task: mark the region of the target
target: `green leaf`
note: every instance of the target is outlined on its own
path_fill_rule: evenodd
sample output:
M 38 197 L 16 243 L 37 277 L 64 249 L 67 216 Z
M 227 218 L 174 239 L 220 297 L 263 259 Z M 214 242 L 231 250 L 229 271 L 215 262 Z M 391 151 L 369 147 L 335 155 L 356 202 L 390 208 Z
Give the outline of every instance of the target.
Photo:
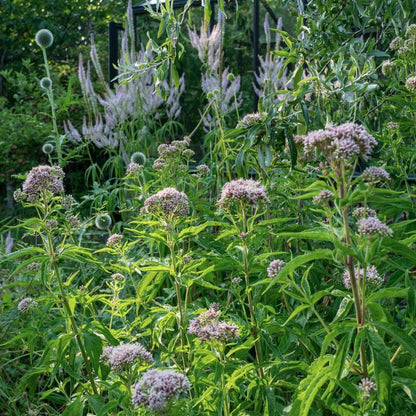
M 375 331 L 371 329 L 367 331 L 369 345 L 372 352 L 374 368 L 375 377 L 377 388 L 377 395 L 380 401 L 386 405 L 389 403 L 392 383 L 392 369 L 388 350 L 384 342 L 379 335 Z
M 325 249 L 316 249 L 318 250 L 301 255 L 295 257 L 294 259 L 287 263 L 279 273 L 276 278 L 271 281 L 266 289 L 263 291 L 263 295 L 272 287 L 278 283 L 285 282 L 285 278 L 297 268 L 310 261 L 314 261 L 322 259 L 332 259 L 332 251 Z
M 93 333 L 85 332 L 83 335 L 84 345 L 87 353 L 90 359 L 90 361 L 95 371 L 97 374 L 100 363 L 100 357 L 103 351 L 102 344 L 102 339 L 98 336 Z
M 415 360 L 416 358 L 416 340 L 400 329 L 398 328 L 396 324 L 392 324 L 387 322 L 371 322 L 370 325 L 375 327 L 384 331 L 388 334 L 408 352 L 412 355 Z

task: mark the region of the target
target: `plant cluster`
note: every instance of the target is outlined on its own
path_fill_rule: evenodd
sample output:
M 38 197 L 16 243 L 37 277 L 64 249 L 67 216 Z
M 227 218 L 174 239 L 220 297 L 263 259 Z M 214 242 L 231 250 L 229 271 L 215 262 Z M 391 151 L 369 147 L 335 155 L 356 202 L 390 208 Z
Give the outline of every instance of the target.
M 228 71 L 224 49 L 227 6 L 220 2 L 218 24 L 208 32 L 209 10 L 206 6 L 200 30 L 185 25 L 190 3 L 176 14 L 170 1 L 148 12 L 160 22 L 159 35 L 138 53 L 134 44 L 132 11 L 129 5 L 120 69 L 120 84 L 113 90 L 105 85 L 96 47 L 92 42 L 90 64 L 80 61 L 78 74 L 86 108 L 85 121 L 80 129 L 66 119 L 66 134 L 60 135 L 54 101 L 58 99 L 45 54 L 55 36 L 44 28 L 35 36 L 44 56 L 46 75 L 41 81 L 50 109 L 51 138 L 45 151 L 47 158 L 21 176 L 12 196 L 23 214 L 9 224 L 1 223 L 0 248 L 2 296 L 0 322 L 0 412 L 5 415 L 85 415 L 306 416 L 396 416 L 416 413 L 416 358 L 415 209 L 414 186 L 399 144 L 411 145 L 411 138 L 402 134 L 405 116 L 411 116 L 410 105 L 391 114 L 389 130 L 376 119 L 389 111 L 380 91 L 390 64 L 376 65 L 377 53 L 364 62 L 360 54 L 387 48 L 394 51 L 411 47 L 415 29 L 412 24 L 392 43 L 375 29 L 372 33 L 361 21 L 368 18 L 361 1 L 339 7 L 338 2 L 283 2 L 278 5 L 296 9 L 297 23 L 289 34 L 280 20 L 272 31 L 267 17 L 264 25 L 269 45 L 254 86 L 260 98 L 258 112 L 241 115 L 241 79 Z M 173 126 L 183 82 L 177 71 L 186 32 L 202 63 L 201 87 L 205 101 L 197 124 L 185 138 Z M 101 167 L 92 152 L 86 179 L 94 178 L 94 186 L 75 198 L 68 192 L 71 154 L 97 146 L 108 159 Z M 414 93 L 412 75 L 398 71 L 395 94 Z M 346 12 L 357 11 L 348 30 L 357 34 L 356 40 L 344 44 Z M 152 120 L 157 116 L 166 126 L 164 140 L 147 141 L 149 132 L 161 131 Z M 397 21 L 404 17 L 387 1 L 380 5 Z M 90 65 L 94 67 L 101 84 L 93 84 Z M 194 151 L 198 135 L 202 159 Z M 409 51 L 396 59 L 413 59 Z M 320 61 L 314 48 L 322 48 Z M 325 28 L 335 36 L 326 39 Z M 272 46 L 271 33 L 278 35 Z

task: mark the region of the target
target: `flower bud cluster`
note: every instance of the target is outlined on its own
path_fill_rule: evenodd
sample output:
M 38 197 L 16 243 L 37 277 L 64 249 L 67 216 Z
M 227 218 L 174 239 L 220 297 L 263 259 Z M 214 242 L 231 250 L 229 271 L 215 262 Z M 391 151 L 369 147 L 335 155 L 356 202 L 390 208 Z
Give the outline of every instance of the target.
M 360 157 L 368 161 L 373 149 L 378 144 L 373 136 L 369 134 L 363 126 L 349 122 L 338 126 L 329 125 L 326 129 L 322 130 L 313 131 L 302 138 L 304 148 L 306 153 L 310 154 L 317 150 L 322 151 L 328 160 L 341 161 L 347 163 L 351 162 L 355 157 Z
M 112 247 L 116 245 L 122 240 L 123 236 L 119 234 L 113 234 L 107 239 L 106 246 L 108 247 Z
M 174 167 L 181 164 L 183 157 L 188 161 L 194 156 L 195 152 L 189 148 L 191 141 L 189 137 L 184 137 L 184 140 L 177 140 L 173 141 L 169 144 L 162 144 L 158 146 L 158 151 L 159 157 L 154 161 L 153 165 L 153 169 L 161 171 L 167 167 L 175 168 Z
M 239 121 L 237 126 L 242 127 L 249 127 L 260 123 L 264 121 L 267 116 L 267 113 L 263 113 L 258 112 L 254 113 L 251 113 L 247 114 Z
M 373 166 L 369 167 L 367 167 L 363 172 L 361 176 L 362 179 L 366 182 L 372 183 L 373 184 L 377 182 L 388 181 L 390 180 L 390 176 L 388 172 L 384 169 L 379 167 Z
M 383 223 L 376 217 L 370 217 L 364 218 L 359 219 L 356 224 L 358 232 L 363 235 L 369 237 L 376 235 L 378 235 L 381 237 L 392 237 L 393 232 L 388 226 Z
M 283 268 L 285 266 L 285 262 L 284 261 L 280 259 L 276 259 L 270 263 L 268 268 L 267 269 L 268 276 L 272 279 L 276 278 L 279 273 Z
M 191 387 L 191 384 L 186 376 L 182 374 L 169 369 L 164 370 L 150 369 L 145 372 L 140 380 L 133 386 L 132 403 L 137 407 L 143 406 L 154 412 L 165 413 L 172 399 L 178 398 L 179 396 L 188 392 Z
M 255 181 L 251 179 L 238 179 L 228 182 L 223 186 L 220 199 L 217 203 L 218 206 L 222 208 L 227 208 L 231 205 L 237 203 L 242 203 L 243 205 L 247 205 L 255 207 L 261 203 L 268 203 L 269 199 L 266 195 L 265 188 L 259 181 Z
M 17 308 L 20 313 L 24 314 L 29 313 L 35 310 L 38 306 L 38 302 L 31 297 L 28 297 L 23 299 L 18 303 Z
M 352 214 L 354 217 L 359 218 L 376 217 L 377 214 L 376 211 L 370 208 L 366 207 L 359 207 L 355 208 Z
M 382 283 L 383 281 L 382 277 L 379 274 L 375 266 L 373 265 L 366 268 L 366 283 L 371 285 L 376 286 Z M 343 284 L 347 289 L 351 289 L 351 277 L 350 272 L 346 269 L 343 274 Z M 355 271 L 356 276 L 361 280 L 365 279 L 364 278 L 364 268 L 359 268 L 361 269 L 356 268 Z
M 363 397 L 365 398 L 369 398 L 371 393 L 371 391 L 377 391 L 376 385 L 374 381 L 372 381 L 367 378 L 362 378 L 358 385 L 360 390 L 364 391 L 363 392 Z
M 144 205 L 145 210 L 147 213 L 156 215 L 160 214 L 167 219 L 177 219 L 189 215 L 189 200 L 185 193 L 179 191 L 174 188 L 165 188 L 145 200 Z
M 65 175 L 62 169 L 58 166 L 39 165 L 41 166 L 34 167 L 28 174 L 22 186 L 22 189 L 17 190 L 14 195 L 17 202 L 26 199 L 31 202 L 37 201 L 43 193 L 58 194 L 64 192 L 63 183 L 63 179 Z
M 314 196 L 312 200 L 315 205 L 323 205 L 325 204 L 334 197 L 334 195 L 331 191 L 327 190 L 322 190 L 318 195 Z
M 219 320 L 221 313 L 217 304 L 213 303 L 207 311 L 200 314 L 200 316 L 192 320 L 191 321 L 188 328 L 188 333 L 197 335 L 201 342 L 214 341 L 218 341 L 224 343 L 239 338 L 238 330 L 238 326 L 232 323 L 226 322 L 220 322 Z
M 137 361 L 140 361 L 146 363 L 153 363 L 153 358 L 150 352 L 147 351 L 144 346 L 139 343 L 133 343 L 131 344 L 121 344 L 117 346 L 111 346 L 105 347 L 103 352 L 100 358 L 101 361 L 111 366 L 115 370 L 120 370 L 123 366 L 127 365 L 129 366 L 133 364 Z

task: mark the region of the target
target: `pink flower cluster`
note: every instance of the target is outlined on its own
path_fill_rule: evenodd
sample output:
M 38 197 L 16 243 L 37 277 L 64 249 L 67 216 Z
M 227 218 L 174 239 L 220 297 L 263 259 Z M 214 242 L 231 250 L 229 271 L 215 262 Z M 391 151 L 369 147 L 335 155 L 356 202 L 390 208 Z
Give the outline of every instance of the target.
M 367 378 L 362 378 L 358 385 L 361 391 L 362 389 L 363 393 L 363 396 L 366 398 L 370 397 L 371 391 L 375 391 L 377 390 L 375 382 L 370 380 Z
M 322 190 L 319 194 L 313 197 L 313 203 L 316 205 L 321 205 L 327 203 L 328 201 L 334 197 L 334 195 L 331 191 L 327 190 Z
M 200 314 L 200 316 L 192 320 L 191 321 L 188 328 L 188 333 L 197 335 L 201 342 L 212 341 L 217 341 L 225 343 L 225 342 L 239 338 L 238 330 L 238 326 L 232 323 L 224 322 L 220 322 L 219 320 L 221 313 L 217 304 L 213 303 L 207 311 Z
M 240 202 L 245 205 L 256 206 L 260 204 L 270 202 L 266 194 L 264 186 L 259 181 L 255 181 L 251 179 L 238 179 L 225 183 L 223 186 L 220 199 L 216 204 L 222 208 L 228 208 L 232 203 Z
M 133 387 L 132 398 L 132 402 L 136 407 L 145 406 L 151 411 L 163 413 L 167 410 L 172 399 L 177 398 L 182 394 L 186 393 L 191 388 L 191 384 L 186 376 L 169 369 L 165 370 L 151 369 L 145 372 L 142 377 Z
M 366 207 L 358 207 L 354 209 L 352 215 L 357 218 L 363 218 L 372 217 L 376 217 L 377 214 L 376 211 L 370 208 Z
M 382 277 L 379 274 L 375 266 L 373 264 L 372 266 L 366 268 L 366 282 L 370 284 L 375 286 L 381 284 L 383 281 Z M 343 283 L 346 288 L 349 289 L 351 288 L 351 278 L 350 273 L 347 269 L 344 271 L 343 278 Z M 364 277 L 364 270 L 365 269 L 361 268 L 360 269 L 356 268 L 355 271 L 356 276 L 360 278 L 361 281 Z
M 33 202 L 39 199 L 40 195 L 46 192 L 54 194 L 61 194 L 64 190 L 62 181 L 65 175 L 62 169 L 58 166 L 39 165 L 41 166 L 34 167 L 28 174 L 27 177 L 22 186 L 22 190 L 17 190 L 15 193 L 15 200 L 21 200 L 26 198 L 30 201 Z
M 272 279 L 276 278 L 278 274 L 283 268 L 285 266 L 285 262 L 283 260 L 277 259 L 270 263 L 268 268 L 267 269 L 268 276 Z
M 144 205 L 145 211 L 150 214 L 161 214 L 168 219 L 179 218 L 189 215 L 189 200 L 185 193 L 177 191 L 175 188 L 165 188 L 145 200 Z
M 316 150 L 322 151 L 326 157 L 332 160 L 349 162 L 356 157 L 361 157 L 365 160 L 369 159 L 373 149 L 377 144 L 375 138 L 369 134 L 363 126 L 349 122 L 338 126 L 329 125 L 326 129 L 311 132 L 303 138 L 304 151 L 309 154 Z
M 112 367 L 116 370 L 121 369 L 125 365 L 131 365 L 138 360 L 147 363 L 153 363 L 153 358 L 150 352 L 147 351 L 144 346 L 139 343 L 133 343 L 131 344 L 121 344 L 117 346 L 111 346 L 105 347 L 103 352 L 100 358 L 101 361 L 106 363 Z
M 122 240 L 123 236 L 119 234 L 113 234 L 108 238 L 106 243 L 107 247 L 112 247 L 117 244 Z
M 390 176 L 388 172 L 384 169 L 379 167 L 373 166 L 371 167 L 367 167 L 363 172 L 361 176 L 362 179 L 366 182 L 374 183 L 384 181 L 388 181 L 390 180 Z
M 362 218 L 356 222 L 358 232 L 361 234 L 369 237 L 377 234 L 382 237 L 392 237 L 393 232 L 388 226 L 381 222 L 378 218 L 369 216 L 371 217 Z

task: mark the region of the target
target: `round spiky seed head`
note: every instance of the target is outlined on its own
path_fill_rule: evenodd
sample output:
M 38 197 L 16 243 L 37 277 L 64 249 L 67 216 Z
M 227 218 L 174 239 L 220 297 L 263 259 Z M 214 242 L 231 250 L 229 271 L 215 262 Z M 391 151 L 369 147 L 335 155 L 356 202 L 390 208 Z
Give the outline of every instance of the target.
M 142 165 L 145 165 L 146 160 L 146 156 L 141 152 L 136 152 L 132 154 L 130 160 L 133 164 L 134 163 L 144 166 Z
M 40 84 L 41 88 L 46 89 L 48 89 L 52 87 L 52 81 L 49 77 L 45 77 L 40 80 Z
M 100 214 L 102 215 L 98 215 L 95 220 L 96 227 L 101 230 L 106 230 L 111 226 L 112 222 L 110 215 L 106 214 Z
M 35 40 L 38 45 L 42 48 L 45 49 L 51 46 L 53 43 L 54 38 L 52 32 L 47 29 L 41 29 L 36 33 Z
M 42 147 L 42 152 L 48 155 L 53 153 L 54 149 L 54 147 L 53 145 L 49 143 L 45 143 Z

